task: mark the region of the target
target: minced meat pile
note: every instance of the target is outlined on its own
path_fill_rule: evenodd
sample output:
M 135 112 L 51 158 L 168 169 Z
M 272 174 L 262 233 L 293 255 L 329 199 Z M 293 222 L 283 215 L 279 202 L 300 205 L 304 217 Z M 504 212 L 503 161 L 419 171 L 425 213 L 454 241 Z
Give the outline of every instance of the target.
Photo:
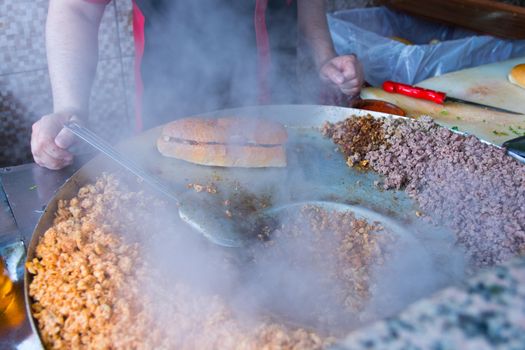
M 326 123 L 322 132 L 339 145 L 350 165 L 366 160 L 372 169 L 385 176 L 383 185 L 385 189 L 405 189 L 417 202 L 426 215 L 436 224 L 451 227 L 456 233 L 458 242 L 465 247 L 475 267 L 488 266 L 502 262 L 511 257 L 525 252 L 525 165 L 507 155 L 505 150 L 483 143 L 474 136 L 466 136 L 455 133 L 434 123 L 430 117 L 423 117 L 417 120 L 395 119 L 378 119 L 372 122 L 370 117 L 352 117 L 334 124 Z M 354 150 L 352 143 L 356 136 L 360 139 L 366 136 L 364 129 L 355 127 L 366 122 L 375 126 L 380 122 L 383 138 L 379 145 L 374 135 L 370 140 L 371 147 L 364 152 L 360 142 Z
M 340 146 L 341 150 L 346 156 L 348 165 L 352 166 L 357 164 L 366 167 L 367 163 L 365 156 L 370 152 L 378 149 L 384 142 L 384 137 L 383 122 L 369 115 L 355 119 L 348 119 L 338 124 L 337 128 L 328 122 L 323 129 L 323 134 L 328 137 L 332 138 L 333 141 Z
M 309 204 L 295 207 L 280 215 L 286 218 L 280 221 L 279 227 L 270 234 L 270 239 L 264 242 L 264 249 L 255 250 L 253 255 L 261 269 L 253 269 L 255 284 L 278 287 L 266 289 L 266 298 L 270 304 L 266 307 L 294 322 L 290 317 L 306 321 L 315 330 L 319 324 L 323 329 L 329 329 L 331 335 L 342 336 L 359 324 L 359 319 L 372 295 L 372 286 L 374 282 L 374 268 L 387 262 L 397 237 L 377 222 L 369 222 L 362 218 L 357 218 L 352 211 L 332 211 L 316 205 Z
M 75 198 L 61 201 L 52 227 L 45 232 L 36 249 L 36 257 L 26 265 L 33 278 L 29 290 L 33 303 L 31 307 L 45 347 L 51 349 L 91 348 L 97 349 L 320 349 L 329 340 L 303 329 L 290 329 L 277 323 L 246 325 L 235 319 L 233 312 L 220 296 L 203 294 L 182 283 L 171 284 L 168 289 L 162 290 L 163 279 L 148 267 L 142 256 L 141 247 L 136 239 L 139 235 L 152 234 L 151 239 L 158 238 L 153 230 L 162 228 L 152 226 L 147 213 L 160 212 L 162 203 L 139 192 L 132 192 L 112 176 L 104 176 L 95 183 L 82 187 Z
M 142 192 L 133 190 L 113 175 L 104 175 L 94 183 L 80 188 L 77 195 L 69 200 L 61 200 L 53 224 L 41 238 L 36 249 L 36 257 L 25 266 L 33 278 L 28 289 L 32 302 L 31 309 L 45 347 L 49 349 L 251 349 L 321 349 L 334 342 L 332 336 L 287 320 L 281 321 L 278 314 L 241 317 L 229 299 L 233 296 L 214 293 L 194 286 L 183 279 L 170 281 L 170 276 L 158 270 L 161 265 L 166 270 L 177 270 L 177 255 L 182 255 L 183 265 L 191 277 L 199 277 L 198 262 L 204 260 L 204 265 L 210 265 L 212 260 L 186 252 L 192 248 L 186 245 L 169 247 L 169 255 L 162 257 L 150 252 L 160 265 L 154 265 L 155 261 L 147 259 L 145 248 L 157 240 L 160 247 L 167 244 L 159 232 L 166 230 L 166 222 L 148 220 L 152 213 L 159 217 L 165 204 Z M 259 255 L 252 262 L 260 263 L 261 271 L 267 271 L 272 261 L 262 266 L 264 256 L 272 258 L 288 254 L 282 249 L 277 249 L 287 236 L 289 242 L 305 239 L 304 224 L 313 232 L 308 251 L 295 251 L 304 258 L 291 263 L 302 264 L 312 260 L 323 263 L 330 254 L 336 257 L 332 270 L 321 270 L 326 266 L 315 264 L 328 280 L 342 280 L 347 289 L 334 301 L 342 308 L 358 311 L 369 296 L 370 265 L 376 261 L 380 264 L 386 256 L 384 248 L 377 243 L 386 237 L 379 239 L 371 232 L 383 230 L 379 225 L 356 219 L 351 213 L 332 216 L 315 207 L 306 207 L 291 221 L 278 228 L 274 236 L 261 247 Z M 272 288 L 255 275 L 255 289 L 257 293 Z M 242 301 L 253 299 L 254 295 L 245 295 Z M 302 303 L 300 309 L 309 309 L 310 305 Z M 248 287 L 237 284 L 235 290 Z M 282 276 L 283 268 L 279 267 L 278 275 Z M 283 300 L 278 293 L 275 301 Z M 168 234 L 177 234 L 168 228 Z M 301 282 L 305 276 L 296 276 Z M 317 251 L 322 245 L 328 248 Z M 218 246 L 207 245 L 213 250 Z M 293 295 L 296 300 L 303 296 Z

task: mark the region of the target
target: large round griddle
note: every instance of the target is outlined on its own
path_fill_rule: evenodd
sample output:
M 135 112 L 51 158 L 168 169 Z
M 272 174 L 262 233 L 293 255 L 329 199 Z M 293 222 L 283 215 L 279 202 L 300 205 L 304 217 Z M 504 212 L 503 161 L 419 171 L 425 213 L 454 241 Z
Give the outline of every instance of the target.
M 263 194 L 271 193 L 274 199 L 274 205 L 295 201 L 314 200 L 340 202 L 362 207 L 399 223 L 404 223 L 416 220 L 415 212 L 417 208 L 414 202 L 402 191 L 380 191 L 374 183 L 381 179 L 377 174 L 356 170 L 348 167 L 343 156 L 335 151 L 336 147 L 331 140 L 322 137 L 318 129 L 326 121 L 334 122 L 343 120 L 352 115 L 362 116 L 370 114 L 376 117 L 384 117 L 389 115 L 381 113 L 339 107 L 308 105 L 283 105 L 250 107 L 216 111 L 201 115 L 205 117 L 238 116 L 263 117 L 281 122 L 286 126 L 289 134 L 289 142 L 287 146 L 288 167 L 282 168 L 250 169 L 207 167 L 161 156 L 156 149 L 155 142 L 160 133 L 160 127 L 149 130 L 120 144 L 119 149 L 144 167 L 167 181 L 177 193 L 188 193 L 188 183 L 213 183 L 220 193 L 227 195 L 234 184 L 241 184 L 252 191 Z M 52 224 L 59 200 L 73 198 L 81 186 L 93 182 L 104 172 L 123 171 L 120 167 L 104 156 L 99 155 L 80 169 L 65 182 L 48 204 L 35 229 L 27 251 L 27 261 L 31 261 L 35 256 L 35 250 L 40 238 Z M 32 315 L 29 287 L 32 277 L 27 271 L 24 278 L 24 293 L 28 315 Z M 39 334 L 34 317 L 29 317 L 34 334 Z M 222 196 L 217 196 L 217 202 L 224 200 Z

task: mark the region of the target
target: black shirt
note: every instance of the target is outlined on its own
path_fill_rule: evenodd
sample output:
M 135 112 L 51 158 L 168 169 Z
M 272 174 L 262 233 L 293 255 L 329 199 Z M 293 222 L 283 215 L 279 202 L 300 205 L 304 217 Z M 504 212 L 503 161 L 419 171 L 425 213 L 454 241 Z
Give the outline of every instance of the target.
M 256 0 L 135 0 L 144 17 L 144 54 L 142 58 L 141 73 L 144 86 L 142 115 L 145 129 L 180 117 L 223 108 L 257 104 L 260 91 L 257 76 L 259 61 L 254 20 Z M 297 8 L 295 3 L 284 0 L 268 0 L 265 19 L 270 44 L 271 62 L 268 79 L 271 103 L 290 103 L 294 100 L 297 36 Z

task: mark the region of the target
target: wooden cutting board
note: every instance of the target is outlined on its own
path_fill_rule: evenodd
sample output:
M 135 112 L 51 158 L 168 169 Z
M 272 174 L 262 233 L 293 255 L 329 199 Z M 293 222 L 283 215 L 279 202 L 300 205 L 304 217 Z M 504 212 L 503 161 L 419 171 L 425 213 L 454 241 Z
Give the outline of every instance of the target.
M 408 116 L 416 117 L 422 115 L 431 115 L 439 124 L 475 135 L 484 140 L 499 145 L 508 140 L 525 134 L 525 115 L 518 115 L 496 112 L 459 103 L 448 103 L 442 105 L 397 94 L 390 94 L 378 88 L 367 88 L 362 90 L 361 97 L 365 99 L 377 99 L 387 101 L 395 104 L 406 111 Z M 450 96 L 525 113 L 525 90 L 508 82 L 507 77 L 508 73 L 513 66 L 519 63 L 525 63 L 525 57 L 459 71 L 432 78 L 417 84 L 422 87 L 446 92 Z
M 494 144 L 500 145 L 504 142 L 519 136 L 525 135 L 525 116 L 497 112 L 458 103 L 448 103 L 441 105 L 425 100 L 417 99 L 398 94 L 394 94 L 388 93 L 378 88 L 367 88 L 362 90 L 361 95 L 362 99 L 374 99 L 386 101 L 395 104 L 404 110 L 409 117 L 418 117 L 424 115 L 429 115 L 439 124 L 452 129 L 475 135 L 479 138 Z
M 430 78 L 415 85 L 422 87 L 445 92 L 451 96 L 471 101 L 483 103 L 488 105 L 495 106 L 518 112 L 525 113 L 525 89 L 510 83 L 507 78 L 509 71 L 516 65 L 521 63 L 525 64 L 525 57 L 523 57 L 453 72 L 441 76 Z

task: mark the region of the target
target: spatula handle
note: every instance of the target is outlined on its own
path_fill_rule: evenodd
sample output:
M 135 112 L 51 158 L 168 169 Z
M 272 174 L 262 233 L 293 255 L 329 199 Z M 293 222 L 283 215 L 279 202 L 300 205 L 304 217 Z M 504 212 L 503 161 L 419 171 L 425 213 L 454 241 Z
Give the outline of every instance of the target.
M 139 165 L 134 162 L 123 155 L 112 146 L 89 129 L 74 122 L 68 122 L 63 126 L 68 130 L 84 141 L 110 158 L 141 179 L 151 187 L 172 200 L 179 202 L 171 189 L 154 176 L 145 170 Z

